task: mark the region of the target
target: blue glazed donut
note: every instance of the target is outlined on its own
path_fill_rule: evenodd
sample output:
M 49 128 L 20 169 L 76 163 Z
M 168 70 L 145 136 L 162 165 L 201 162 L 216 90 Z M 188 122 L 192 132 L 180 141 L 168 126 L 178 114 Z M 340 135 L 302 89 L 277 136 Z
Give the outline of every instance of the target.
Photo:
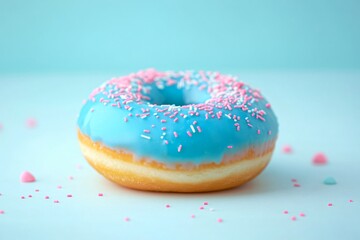
M 138 189 L 160 191 L 191 192 L 220 190 L 240 185 L 258 175 L 269 161 L 276 142 L 278 130 L 278 123 L 269 103 L 265 100 L 260 92 L 239 81 L 236 77 L 215 72 L 193 71 L 175 72 L 158 72 L 154 68 L 125 76 L 111 79 L 93 91 L 82 108 L 78 120 L 78 134 L 81 148 L 85 157 L 94 168 L 109 179 L 124 186 Z

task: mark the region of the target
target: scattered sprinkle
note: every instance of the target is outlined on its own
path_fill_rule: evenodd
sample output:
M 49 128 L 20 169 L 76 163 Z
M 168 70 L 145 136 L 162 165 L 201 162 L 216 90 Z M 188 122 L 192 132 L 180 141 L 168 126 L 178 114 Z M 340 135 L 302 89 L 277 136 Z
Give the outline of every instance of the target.
M 336 185 L 337 184 L 336 180 L 332 177 L 326 177 L 328 178 L 324 179 L 323 183 L 326 185 Z
M 72 194 L 67 194 L 68 199 L 69 198 L 72 198 Z
M 35 182 L 36 180 L 33 174 L 28 171 L 24 171 L 20 176 L 20 181 L 24 183 L 26 183 Z
M 103 193 L 98 193 L 99 198 L 100 197 L 103 197 Z
M 300 212 L 299 216 L 303 217 L 307 216 L 304 214 L 306 213 Z
M 204 206 L 200 206 L 199 208 L 200 210 L 204 210 Z
M 222 218 L 218 218 L 217 221 L 217 222 L 222 223 L 223 221 L 223 219 Z
M 296 221 L 297 220 L 296 216 L 292 216 L 291 219 L 292 221 Z
M 267 108 L 271 108 L 271 104 L 269 103 L 268 103 L 264 106 Z
M 170 208 L 171 206 L 168 204 L 165 205 L 166 208 Z
M 37 123 L 36 119 L 32 118 L 28 118 L 26 121 L 26 126 L 29 128 L 35 128 L 37 125 Z
M 49 199 L 50 197 L 49 196 L 45 196 L 45 199 Z
M 297 183 L 294 183 L 293 186 L 296 187 L 301 187 L 301 185 Z
M 286 209 L 285 211 L 284 209 L 283 214 L 288 214 L 289 213 Z
M 282 149 L 283 153 L 289 154 L 293 152 L 293 149 L 291 145 L 284 145 Z
M 182 145 L 179 145 L 178 148 L 178 152 L 181 152 L 182 149 Z
M 329 208 L 330 207 L 334 205 L 332 203 L 328 203 Z
M 54 200 L 54 203 L 59 203 L 59 200 Z
M 192 213 L 191 218 L 195 218 L 195 215 L 193 214 Z
M 130 218 L 129 217 L 125 217 L 124 220 L 125 222 L 129 222 L 130 220 Z
M 57 186 L 58 189 L 62 189 L 62 186 L 60 185 Z
M 4 210 L 0 210 L 0 214 L 4 214 L 6 212 Z
M 230 145 L 226 147 L 229 149 L 232 149 L 234 147 Z
M 328 161 L 326 155 L 324 153 L 318 152 L 320 153 L 316 153 L 313 157 L 312 162 L 314 165 L 324 165 L 328 163 Z
M 204 205 L 208 205 L 208 202 L 207 201 L 202 204 Z

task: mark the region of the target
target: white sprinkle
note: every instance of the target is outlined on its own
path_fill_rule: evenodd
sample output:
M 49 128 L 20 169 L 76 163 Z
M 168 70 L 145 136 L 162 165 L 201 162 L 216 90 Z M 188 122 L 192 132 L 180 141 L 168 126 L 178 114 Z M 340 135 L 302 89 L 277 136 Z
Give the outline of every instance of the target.
M 190 125 L 190 127 L 193 133 L 195 133 L 195 129 L 193 125 Z
M 140 135 L 141 137 L 149 140 L 151 139 L 151 137 L 144 135 Z
M 224 115 L 231 120 L 232 118 L 227 114 Z

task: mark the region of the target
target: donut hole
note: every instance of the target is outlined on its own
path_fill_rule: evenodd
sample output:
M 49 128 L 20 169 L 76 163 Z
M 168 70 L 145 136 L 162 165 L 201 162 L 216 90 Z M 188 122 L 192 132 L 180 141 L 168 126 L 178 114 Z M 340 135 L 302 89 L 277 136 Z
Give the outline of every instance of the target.
M 151 92 L 147 95 L 150 98 L 149 103 L 159 105 L 172 105 L 181 106 L 193 104 L 197 104 L 205 102 L 210 97 L 207 91 L 201 90 L 195 87 L 187 88 L 180 88 L 180 89 L 175 86 L 171 86 L 161 89 L 157 88 L 153 88 Z

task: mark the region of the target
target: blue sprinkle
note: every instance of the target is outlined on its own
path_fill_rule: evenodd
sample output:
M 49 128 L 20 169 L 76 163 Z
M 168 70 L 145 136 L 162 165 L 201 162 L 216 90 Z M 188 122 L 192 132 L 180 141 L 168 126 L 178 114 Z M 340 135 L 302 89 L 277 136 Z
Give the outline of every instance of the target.
M 336 180 L 332 177 L 328 177 L 322 182 L 326 185 L 336 185 L 337 184 Z

